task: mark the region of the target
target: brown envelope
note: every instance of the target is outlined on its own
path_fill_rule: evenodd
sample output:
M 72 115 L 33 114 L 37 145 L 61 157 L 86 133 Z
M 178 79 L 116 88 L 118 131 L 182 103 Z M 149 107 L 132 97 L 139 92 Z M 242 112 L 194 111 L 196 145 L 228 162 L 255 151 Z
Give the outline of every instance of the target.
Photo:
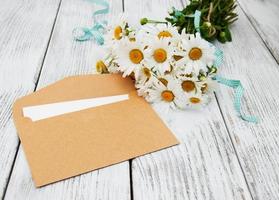
M 22 98 L 16 101 L 13 108 L 13 116 L 32 174 L 34 180 L 37 187 L 117 163 L 145 154 L 178 144 L 177 140 L 156 114 L 148 103 L 142 98 L 137 96 L 133 83 L 130 79 L 124 79 L 119 75 L 84 75 L 66 78 L 36 92 Z M 31 119 L 23 117 L 22 108 L 26 106 L 31 106 L 49 103 L 115 95 L 127 94 L 129 92 L 129 100 L 119 102 L 65 114 L 33 122 Z

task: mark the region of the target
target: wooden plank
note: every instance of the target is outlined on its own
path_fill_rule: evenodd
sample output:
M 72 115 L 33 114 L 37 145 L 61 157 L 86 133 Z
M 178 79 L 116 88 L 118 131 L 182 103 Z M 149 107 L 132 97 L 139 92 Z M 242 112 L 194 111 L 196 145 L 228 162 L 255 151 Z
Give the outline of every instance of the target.
M 6 199 L 53 199 L 67 199 L 120 199 L 126 200 L 130 198 L 129 162 L 126 162 L 69 179 L 37 189 L 34 186 L 22 149 L 20 149 L 6 194 Z M 92 55 L 94 54 L 96 46 L 93 41 L 80 43 L 73 40 L 72 33 L 73 28 L 80 26 L 88 26 L 92 24 L 92 12 L 98 8 L 86 1 L 66 0 L 62 2 L 48 52 L 44 63 L 39 82 L 38 88 L 41 88 L 62 78 L 71 75 L 92 73 L 93 67 L 93 60 Z M 122 11 L 122 4 L 121 0 L 117 1 L 111 0 L 111 14 L 115 14 Z
M 178 138 L 181 144 L 178 146 L 137 158 L 132 161 L 132 172 L 133 192 L 135 200 L 146 199 L 200 199 L 198 200 L 212 199 L 251 199 L 251 197 L 240 166 L 229 136 L 217 104 L 215 98 L 212 103 L 206 109 L 199 111 L 183 111 L 172 112 L 167 116 L 161 116 L 173 132 Z M 180 1 L 157 0 L 143 1 L 139 0 L 133 1 L 125 1 L 125 11 L 134 15 L 145 16 L 147 12 L 155 14 L 154 18 L 160 14 L 165 15 L 166 9 L 172 6 L 181 7 Z
M 233 42 L 220 46 L 223 50 L 225 54 L 225 62 L 222 68 L 221 72 L 225 77 L 237 79 L 241 80 L 245 89 L 245 95 L 243 101 L 243 110 L 251 114 L 258 115 L 261 121 L 257 125 L 245 122 L 238 118 L 233 108 L 233 94 L 232 90 L 222 86 L 217 95 L 227 126 L 236 149 L 247 179 L 248 184 L 254 199 L 279 199 L 279 150 L 278 141 L 279 143 L 278 133 L 279 121 L 278 123 L 279 111 L 278 107 L 279 103 L 278 97 L 279 83 L 278 78 L 279 74 L 278 65 L 259 36 L 255 31 L 247 18 L 244 14 L 241 9 L 238 8 L 239 18 L 232 30 Z
M 11 116 L 11 110 L 13 103 L 17 98 L 33 91 L 35 87 L 48 43 L 60 1 L 61 0 L 47 0 L 42 2 L 34 0 L 25 1 L 9 0 L 2 0 L 0 8 L 0 36 L 1 34 L 0 41 L 0 198 L 3 197 L 17 150 L 19 142 Z
M 279 31 L 279 25 L 278 21 L 279 17 L 279 2 L 276 0 L 262 1 L 264 0 L 238 0 L 239 3 L 243 10 L 246 14 L 251 22 L 252 22 L 253 26 L 258 32 L 261 36 L 267 46 L 276 59 L 278 64 L 279 62 L 279 41 L 278 37 Z

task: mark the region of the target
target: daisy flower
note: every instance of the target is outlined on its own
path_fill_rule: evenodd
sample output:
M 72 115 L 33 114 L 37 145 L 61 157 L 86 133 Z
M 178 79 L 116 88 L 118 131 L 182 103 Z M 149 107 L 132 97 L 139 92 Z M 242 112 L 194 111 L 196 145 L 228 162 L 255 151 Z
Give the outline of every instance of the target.
M 204 71 L 205 73 L 207 70 L 207 66 L 212 66 L 215 58 L 214 54 L 215 50 L 214 46 L 211 46 L 208 42 L 201 38 L 199 34 L 195 35 L 197 36 L 191 35 L 189 40 L 185 39 L 182 39 L 181 42 L 180 46 L 181 50 L 177 52 L 177 55 L 183 57 L 177 61 L 177 64 L 186 68 L 184 68 L 185 73 L 189 73 L 194 72 L 195 74 L 199 74 L 200 70 Z
M 140 81 L 135 83 L 135 88 L 136 86 L 137 90 L 139 96 L 144 96 L 145 98 L 148 94 L 148 89 L 152 87 L 156 81 L 157 80 L 154 76 L 150 75 L 152 76 L 145 81 Z
M 123 14 L 121 14 L 117 17 L 115 17 L 110 20 L 111 22 L 107 27 L 107 33 L 105 36 L 105 45 L 110 46 L 111 46 L 116 42 L 122 39 L 129 34 L 129 30 L 128 32 L 129 27 L 128 25 L 127 16 Z
M 176 80 L 172 79 L 168 81 L 167 85 L 164 84 L 159 81 L 151 88 L 147 90 L 148 94 L 146 97 L 146 100 L 153 103 L 157 103 L 161 106 L 162 106 L 164 110 L 170 110 L 168 109 L 177 107 L 181 108 L 185 107 L 185 100 L 183 97 L 183 92 L 180 88 Z
M 146 82 L 154 77 L 154 75 L 150 68 L 146 66 L 148 65 L 144 64 L 143 64 L 141 68 L 138 70 L 137 71 L 135 78 L 136 82 L 138 83 L 142 83 L 142 84 Z
M 204 81 L 198 82 L 198 87 L 199 85 L 200 90 L 202 93 L 203 94 L 213 93 L 216 90 L 217 86 L 217 82 L 211 78 L 206 78 Z
M 199 108 L 207 104 L 208 104 L 209 100 L 209 97 L 207 95 L 203 95 L 199 92 L 196 93 L 194 92 L 190 93 L 185 93 L 186 98 L 186 102 L 189 107 L 198 109 Z
M 152 86 L 158 82 L 158 78 L 150 68 L 145 65 L 143 65 L 143 67 L 139 70 L 138 75 L 136 78 L 136 83 L 135 85 L 138 90 L 139 97 L 140 96 L 146 96 L 147 94 L 147 89 L 152 87 Z M 167 80 L 164 79 L 166 83 L 167 83 Z
M 197 77 L 195 77 L 192 75 L 187 75 L 183 74 L 185 75 L 181 75 L 177 78 L 179 78 L 181 87 L 184 92 L 188 93 L 197 92 L 197 87 L 201 85 L 198 85 L 197 82 L 199 81 Z
M 144 25 L 139 33 L 140 34 L 144 34 L 142 35 L 148 36 L 152 38 L 160 38 L 158 39 L 164 38 L 168 38 L 172 41 L 177 41 L 179 34 L 176 27 L 175 27 L 170 24 L 165 24 L 166 23 L 162 24 L 150 24 Z
M 102 48 L 98 48 L 97 46 L 96 52 L 95 50 L 93 58 L 94 68 L 94 72 L 101 73 L 108 73 L 109 71 L 109 67 L 111 64 L 113 58 L 112 57 L 110 53 L 104 49 Z
M 144 58 L 144 45 L 136 40 L 132 42 L 128 39 L 124 39 L 126 40 L 121 40 L 117 46 L 115 54 L 116 54 L 116 58 L 115 61 L 119 66 L 119 70 L 123 73 L 123 77 L 130 75 L 133 71 L 136 78 L 137 77 L 139 71 L 142 67 Z
M 152 70 L 155 72 L 160 72 L 158 73 L 163 74 L 167 71 L 170 71 L 171 69 L 171 59 L 174 53 L 174 48 L 170 45 L 169 44 L 169 40 L 167 39 L 162 39 L 156 39 L 151 42 L 145 50 L 147 57 L 146 56 L 146 61 L 148 64 L 149 65 L 153 67 Z

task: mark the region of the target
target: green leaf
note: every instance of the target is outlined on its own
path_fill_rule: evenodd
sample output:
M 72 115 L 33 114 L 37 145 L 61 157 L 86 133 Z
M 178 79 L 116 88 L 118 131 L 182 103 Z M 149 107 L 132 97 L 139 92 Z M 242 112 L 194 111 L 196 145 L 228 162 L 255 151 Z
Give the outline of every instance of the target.
M 196 31 L 194 25 L 194 19 L 186 16 L 194 14 L 196 10 L 201 10 L 201 26 L 200 28 L 202 37 L 207 40 L 211 41 L 215 39 L 223 43 L 227 41 L 231 41 L 232 39 L 231 33 L 229 29 L 230 25 L 236 21 L 238 16 L 235 10 L 237 5 L 235 0 L 190 0 L 190 4 L 181 10 L 172 12 L 168 15 L 170 16 L 166 18 L 166 21 L 179 28 L 179 32 L 185 31 L 187 33 L 195 33 Z M 210 8 L 210 4 L 212 4 L 212 8 Z M 211 23 L 211 26 L 207 25 Z

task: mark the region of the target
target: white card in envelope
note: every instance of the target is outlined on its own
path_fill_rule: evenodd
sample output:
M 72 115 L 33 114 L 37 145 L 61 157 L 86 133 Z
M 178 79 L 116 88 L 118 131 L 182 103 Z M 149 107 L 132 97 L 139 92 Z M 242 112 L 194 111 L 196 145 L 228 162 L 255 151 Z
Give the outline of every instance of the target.
M 128 94 L 123 94 L 125 95 L 119 95 L 104 97 L 95 98 L 78 100 L 72 101 L 67 101 L 55 103 L 39 105 L 33 106 L 23 107 L 23 113 L 24 117 L 29 117 L 32 121 L 36 121 L 56 116 L 64 114 L 82 110 L 99 106 L 118 102 L 130 99 Z

